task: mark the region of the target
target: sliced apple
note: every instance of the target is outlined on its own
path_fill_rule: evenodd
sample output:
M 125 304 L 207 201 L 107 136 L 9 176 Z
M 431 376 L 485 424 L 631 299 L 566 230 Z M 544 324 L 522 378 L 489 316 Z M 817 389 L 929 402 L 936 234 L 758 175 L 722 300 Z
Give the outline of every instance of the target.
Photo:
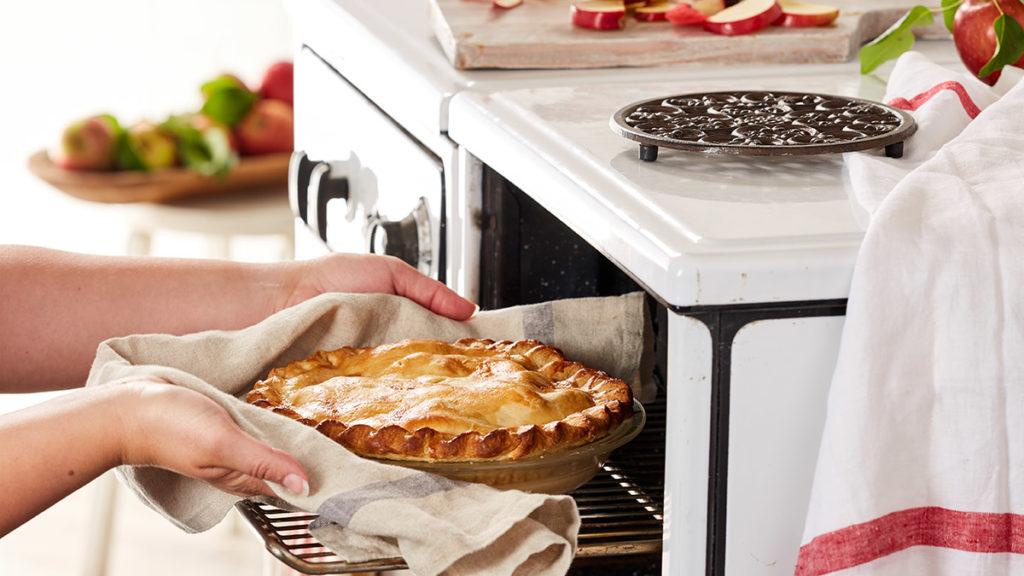
M 753 33 L 770 25 L 780 18 L 783 11 L 776 0 L 741 0 L 740 2 L 715 14 L 707 19 L 703 25 L 706 30 L 713 33 L 724 35 L 739 35 Z
M 725 9 L 725 0 L 689 0 L 685 2 L 698 11 L 709 17 Z
M 667 13 L 675 7 L 675 4 L 665 1 L 639 8 L 635 11 L 634 16 L 636 20 L 644 22 L 655 22 L 667 20 Z
M 497 8 L 504 9 L 508 9 L 516 7 L 522 4 L 523 0 L 492 0 L 492 5 Z
M 578 27 L 596 30 L 616 30 L 624 27 L 626 11 L 624 2 L 611 0 L 585 0 L 573 4 L 571 9 L 572 15 L 572 23 Z
M 776 24 L 787 27 L 807 27 L 826 26 L 835 21 L 839 14 L 839 9 L 832 6 L 800 2 L 791 0 L 779 0 L 779 4 L 782 10 L 782 16 Z
M 689 4 L 683 3 L 675 6 L 666 13 L 666 19 L 672 23 L 681 26 L 702 24 L 706 21 L 707 16 Z
M 625 7 L 627 11 L 633 11 L 639 8 L 644 7 L 648 5 L 648 0 L 625 0 Z

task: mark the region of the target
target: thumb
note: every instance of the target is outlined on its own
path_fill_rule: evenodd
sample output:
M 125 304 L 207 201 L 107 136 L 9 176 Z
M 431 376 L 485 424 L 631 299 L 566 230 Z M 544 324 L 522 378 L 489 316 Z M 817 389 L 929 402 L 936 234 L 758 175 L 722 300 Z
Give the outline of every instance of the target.
M 249 435 L 237 427 L 237 439 L 230 444 L 227 453 L 223 455 L 223 466 L 240 472 L 258 481 L 272 482 L 282 487 L 288 492 L 296 496 L 306 497 L 309 493 L 308 476 L 301 464 L 293 457 L 285 452 L 273 448 Z

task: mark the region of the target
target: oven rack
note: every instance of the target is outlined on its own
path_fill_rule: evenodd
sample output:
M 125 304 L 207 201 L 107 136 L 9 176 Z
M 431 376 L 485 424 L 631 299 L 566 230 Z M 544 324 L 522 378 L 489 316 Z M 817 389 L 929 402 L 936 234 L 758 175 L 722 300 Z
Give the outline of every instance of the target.
M 588 559 L 660 554 L 662 544 L 664 483 L 665 413 L 664 400 L 647 404 L 647 423 L 640 435 L 626 446 L 616 451 L 595 478 L 571 494 L 576 501 L 582 521 L 578 537 L 577 559 L 584 562 Z M 311 513 L 287 511 L 255 501 L 244 500 L 235 505 L 237 510 L 264 543 L 268 551 L 287 566 L 303 574 L 320 575 L 405 569 L 406 565 L 401 558 L 387 558 L 357 563 L 345 562 L 319 543 L 308 531 L 308 526 L 317 516 Z

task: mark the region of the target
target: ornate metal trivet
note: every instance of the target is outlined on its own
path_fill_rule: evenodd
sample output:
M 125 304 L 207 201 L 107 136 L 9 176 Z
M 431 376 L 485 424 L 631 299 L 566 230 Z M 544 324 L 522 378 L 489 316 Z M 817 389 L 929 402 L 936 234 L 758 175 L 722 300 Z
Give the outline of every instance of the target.
M 878 103 L 861 99 L 812 93 L 735 91 L 685 94 L 648 100 L 629 105 L 615 113 L 611 120 L 611 128 L 621 136 L 640 143 L 640 160 L 656 161 L 659 146 L 708 154 L 752 155 L 802 155 L 846 152 L 884 147 L 886 156 L 897 158 L 903 155 L 903 142 L 917 130 L 914 119 L 906 112 Z

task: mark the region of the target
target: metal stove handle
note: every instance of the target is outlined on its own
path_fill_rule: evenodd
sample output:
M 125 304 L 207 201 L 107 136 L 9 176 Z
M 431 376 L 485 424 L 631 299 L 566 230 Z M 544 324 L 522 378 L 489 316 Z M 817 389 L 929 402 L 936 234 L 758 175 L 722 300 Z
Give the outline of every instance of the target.
M 294 151 L 291 156 L 289 164 L 289 172 L 288 189 L 289 201 L 293 214 L 304 222 L 307 222 L 307 194 L 311 171 L 316 163 L 310 160 L 304 151 Z
M 397 257 L 414 267 L 424 274 L 430 275 L 432 261 L 429 212 L 425 198 L 421 197 L 413 211 L 401 220 L 393 221 L 382 218 L 376 211 L 368 218 L 367 229 L 368 251 L 372 253 L 389 255 Z
M 306 221 L 309 227 L 325 242 L 327 241 L 327 220 L 326 209 L 328 201 L 337 199 L 349 201 L 349 181 L 345 171 L 346 163 L 342 162 L 316 162 L 311 171 L 309 176 L 307 205 L 308 209 L 308 217 Z

